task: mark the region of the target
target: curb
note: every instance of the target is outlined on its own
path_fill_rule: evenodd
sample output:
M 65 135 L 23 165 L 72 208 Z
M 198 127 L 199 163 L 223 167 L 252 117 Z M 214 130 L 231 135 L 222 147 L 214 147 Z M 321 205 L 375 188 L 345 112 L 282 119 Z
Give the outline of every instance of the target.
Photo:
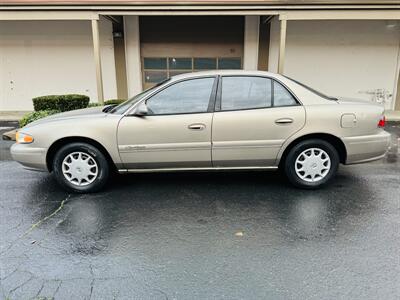
M 17 129 L 16 129 L 3 133 L 2 138 L 4 140 L 8 140 L 15 141 L 16 139 L 16 135 Z
M 15 137 L 17 129 L 19 128 L 19 122 L 17 121 L 12 121 L 6 120 L 8 121 L 0 120 L 0 131 L 2 134 L 2 139 L 5 140 L 10 140 L 15 141 Z

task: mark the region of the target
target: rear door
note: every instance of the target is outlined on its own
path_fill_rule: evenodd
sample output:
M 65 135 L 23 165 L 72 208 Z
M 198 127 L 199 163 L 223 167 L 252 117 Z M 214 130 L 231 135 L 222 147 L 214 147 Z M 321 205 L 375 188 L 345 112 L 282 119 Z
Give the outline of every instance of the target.
M 131 169 L 154 168 L 184 168 L 211 167 L 211 128 L 216 85 L 214 77 L 205 77 L 185 80 L 172 84 L 146 100 L 149 115 L 141 116 L 125 116 L 120 122 L 118 130 L 118 145 L 121 158 L 126 168 Z
M 219 83 L 216 107 L 213 120 L 212 137 L 212 159 L 214 167 L 240 167 L 271 166 L 275 165 L 277 155 L 285 140 L 304 126 L 305 120 L 305 110 L 290 92 L 280 83 L 270 78 L 251 76 L 222 76 Z

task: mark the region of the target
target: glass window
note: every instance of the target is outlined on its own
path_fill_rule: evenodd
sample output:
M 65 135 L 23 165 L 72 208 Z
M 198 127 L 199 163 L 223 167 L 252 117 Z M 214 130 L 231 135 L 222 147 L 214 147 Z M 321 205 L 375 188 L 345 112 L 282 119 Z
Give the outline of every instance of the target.
M 274 81 L 274 106 L 288 106 L 295 105 L 298 103 L 297 102 L 288 90 L 278 82 Z
M 132 98 L 122 103 L 111 110 L 110 113 L 117 114 L 122 114 L 126 112 L 130 107 L 148 95 L 156 88 L 161 85 L 165 83 L 170 80 L 166 80 L 162 82 L 161 82 L 158 84 L 149 89 L 146 90 L 136 95 Z
M 271 106 L 272 92 L 271 94 L 272 85 L 271 80 L 267 78 L 257 77 L 251 77 L 247 76 L 243 77 L 237 76 L 232 77 L 223 77 L 222 82 L 221 110 L 235 110 L 256 108 L 269 107 Z
M 192 68 L 192 58 L 169 58 L 169 69 L 182 69 L 187 70 L 185 69 L 191 70 Z
M 144 58 L 143 61 L 144 65 L 144 69 L 153 69 L 162 70 L 167 69 L 167 59 L 165 58 Z
M 182 74 L 191 72 L 191 70 L 183 71 L 184 70 L 181 70 L 177 71 L 170 71 L 169 73 L 169 77 L 170 77 Z
M 194 69 L 197 70 L 212 70 L 216 69 L 217 65 L 216 60 L 217 62 L 216 58 L 194 58 Z
M 219 58 L 218 61 L 218 69 L 241 69 L 241 59 L 239 58 Z
M 214 78 L 202 78 L 198 79 L 195 79 L 179 82 L 168 87 L 147 100 L 147 105 L 150 114 L 158 115 L 163 114 L 199 113 L 207 112 L 210 98 L 214 81 Z
M 146 71 L 144 72 L 145 82 L 148 83 L 158 83 L 163 81 L 167 79 L 168 76 L 167 71 Z

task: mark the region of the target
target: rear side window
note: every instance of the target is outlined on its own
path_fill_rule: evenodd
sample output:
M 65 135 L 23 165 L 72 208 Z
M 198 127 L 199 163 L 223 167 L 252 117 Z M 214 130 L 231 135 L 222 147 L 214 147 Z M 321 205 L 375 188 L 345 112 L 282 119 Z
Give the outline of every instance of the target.
M 221 96 L 221 111 L 232 110 L 239 110 L 257 108 L 271 107 L 272 101 L 272 84 L 271 79 L 261 77 L 239 76 L 234 76 L 230 77 L 222 77 Z
M 274 90 L 274 98 L 273 102 L 275 107 L 288 106 L 296 105 L 298 103 L 292 95 L 286 88 L 276 81 L 275 80 L 273 85 L 274 87 L 273 92 Z

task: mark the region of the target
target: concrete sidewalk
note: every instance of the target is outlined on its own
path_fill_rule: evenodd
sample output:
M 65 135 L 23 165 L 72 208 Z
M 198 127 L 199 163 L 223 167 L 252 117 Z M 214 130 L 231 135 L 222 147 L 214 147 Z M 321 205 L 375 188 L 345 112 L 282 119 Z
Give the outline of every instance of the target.
M 385 113 L 386 119 L 387 121 L 392 122 L 400 122 L 400 111 L 386 111 Z
M 32 111 L 0 111 L 0 121 L 19 121 L 23 116 Z

